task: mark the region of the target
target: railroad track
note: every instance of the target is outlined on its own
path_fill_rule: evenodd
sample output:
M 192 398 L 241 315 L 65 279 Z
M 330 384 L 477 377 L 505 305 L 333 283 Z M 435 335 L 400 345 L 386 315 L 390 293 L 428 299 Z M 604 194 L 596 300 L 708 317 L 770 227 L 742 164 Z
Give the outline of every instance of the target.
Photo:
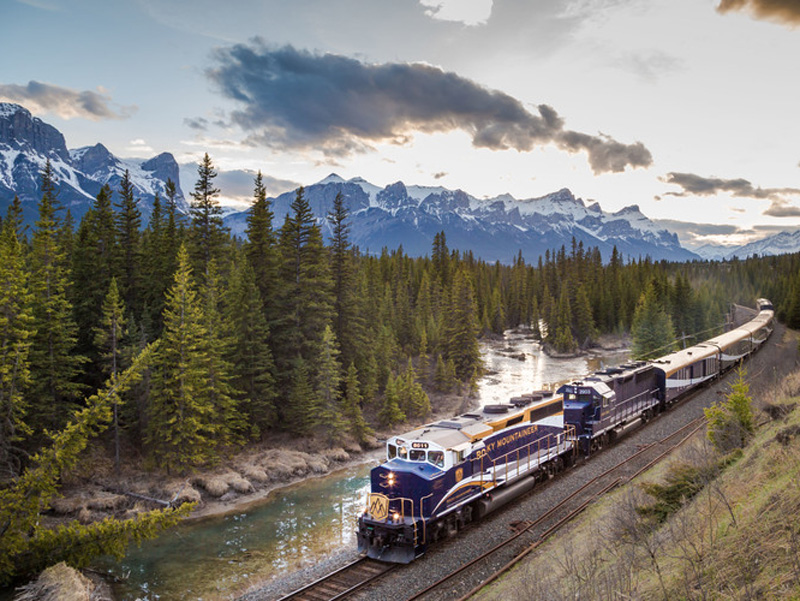
M 622 484 L 626 483 L 648 469 L 688 439 L 705 424 L 705 417 L 694 420 L 661 440 L 643 446 L 634 454 L 589 481 L 566 497 L 535 520 L 512 523 L 514 532 L 511 536 L 409 598 L 408 601 L 415 601 L 425 598 L 435 599 L 440 598 L 453 599 L 453 590 L 444 590 L 445 584 L 459 576 L 462 584 L 466 581 L 474 582 L 478 573 L 478 581 L 471 590 L 458 601 L 463 601 L 507 571 L 540 545 L 552 534 L 579 514 L 600 497 Z
M 283 597 L 278 601 L 333 601 L 345 598 L 369 583 L 396 568 L 397 564 L 390 564 L 363 557 Z

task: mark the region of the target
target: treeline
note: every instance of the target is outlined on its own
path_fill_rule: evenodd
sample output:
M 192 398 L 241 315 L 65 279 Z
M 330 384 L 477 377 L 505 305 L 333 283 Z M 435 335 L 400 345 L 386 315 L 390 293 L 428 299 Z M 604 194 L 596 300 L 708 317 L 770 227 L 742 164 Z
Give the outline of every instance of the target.
M 545 342 L 563 353 L 590 345 L 600 334 L 629 332 L 646 290 L 679 333 L 690 334 L 720 325 L 732 292 L 726 280 L 731 264 L 699 264 L 683 268 L 644 259 L 625 263 L 616 250 L 605 264 L 598 250 L 574 242 L 528 265 L 520 254 L 512 265 L 490 264 L 447 247 L 444 233 L 435 235 L 430 257 L 410 258 L 400 248 L 370 256 L 350 243 L 348 210 L 338 195 L 328 216 L 313 215 L 301 187 L 280 227 L 275 221 L 260 174 L 255 179 L 245 241 L 232 237 L 223 224 L 213 163 L 207 154 L 199 168 L 188 216 L 178 211 L 175 186 L 169 181 L 164 199 L 156 197 L 149 223 L 144 228 L 128 174 L 116 192 L 105 186 L 76 227 L 68 212 L 59 210 L 50 165 L 44 169 L 38 221 L 30 233 L 23 228 L 18 200 L 3 220 L 0 241 L 0 461 L 6 479 L 20 473 L 27 456 L 47 440 L 46 431 L 58 431 L 79 407 L 78 401 L 128 365 L 141 349 L 157 339 L 160 343 L 143 378 L 114 405 L 114 438 L 117 458 L 122 443 L 140 450 L 154 466 L 176 471 L 216 460 L 223 450 L 278 432 L 321 437 L 333 442 L 349 436 L 362 443 L 372 435 L 371 427 L 423 419 L 431 411 L 431 394 L 471 390 L 482 373 L 478 337 L 523 324 L 539 330 Z M 745 271 L 754 280 L 739 292 L 761 291 L 762 274 Z M 317 219 L 325 217 L 332 229 L 326 246 Z

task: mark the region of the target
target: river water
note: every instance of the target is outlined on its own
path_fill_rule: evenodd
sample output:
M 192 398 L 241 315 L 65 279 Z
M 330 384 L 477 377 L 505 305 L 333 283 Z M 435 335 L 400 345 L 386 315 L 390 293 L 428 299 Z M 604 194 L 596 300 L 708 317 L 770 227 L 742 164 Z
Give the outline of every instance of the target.
M 264 500 L 244 510 L 181 525 L 154 540 L 144 542 L 140 548 L 132 548 L 123 561 L 103 561 L 97 566 L 122 580 L 114 586 L 118 600 L 156 600 L 225 599 L 247 590 L 251 585 L 299 568 L 337 549 L 355 547 L 355 523 L 369 491 L 369 464 L 341 470 L 323 477 L 305 481 L 274 491 Z M 609 352 L 569 359 L 554 359 L 546 356 L 528 333 L 513 331 L 506 333 L 503 340 L 482 343 L 482 351 L 487 374 L 479 383 L 478 400 L 481 405 L 508 401 L 509 397 L 536 390 L 551 388 L 605 366 L 617 365 L 628 359 L 625 352 Z

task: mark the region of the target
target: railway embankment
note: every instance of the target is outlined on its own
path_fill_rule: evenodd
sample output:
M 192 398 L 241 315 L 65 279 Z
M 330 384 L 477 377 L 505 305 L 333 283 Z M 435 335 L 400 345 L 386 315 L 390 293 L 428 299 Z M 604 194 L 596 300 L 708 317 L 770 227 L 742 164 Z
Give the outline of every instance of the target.
M 689 443 L 644 474 L 595 503 L 591 510 L 538 548 L 505 575 L 469 598 L 481 601 L 507 599 L 511 593 L 533 601 L 558 598 L 602 599 L 625 598 L 652 599 L 786 599 L 800 596 L 800 370 L 786 370 L 797 363 L 797 338 L 790 331 L 746 366 L 758 429 L 742 451 L 722 455 L 709 443 L 703 428 Z M 721 383 L 720 394 L 729 388 L 730 381 Z

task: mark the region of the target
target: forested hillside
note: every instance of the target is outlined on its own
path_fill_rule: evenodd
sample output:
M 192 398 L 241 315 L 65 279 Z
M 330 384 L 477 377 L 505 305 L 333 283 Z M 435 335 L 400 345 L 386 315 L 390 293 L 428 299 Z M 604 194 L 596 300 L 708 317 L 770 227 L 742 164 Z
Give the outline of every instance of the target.
M 104 186 L 79 224 L 59 206 L 49 165 L 44 171 L 38 221 L 31 231 L 23 227 L 18 201 L 3 219 L 0 246 L 0 467 L 5 481 L 18 476 L 31 455 L 80 408 L 80 401 L 128 365 L 151 341 L 161 341 L 145 373 L 114 405 L 114 425 L 107 437 L 118 461 L 120 444 L 138 449 L 153 468 L 178 473 L 219 459 L 223 452 L 281 431 L 336 442 L 346 436 L 363 442 L 375 428 L 406 420 L 422 421 L 431 410 L 429 392 L 471 389 L 481 372 L 478 337 L 523 324 L 539 331 L 551 349 L 568 353 L 589 345 L 601 334 L 633 332 L 636 342 L 655 320 L 661 325 L 655 341 L 643 343 L 640 354 L 666 352 L 678 337 L 707 336 L 721 327 L 729 302 L 751 305 L 756 296 L 769 296 L 790 325 L 800 325 L 800 257 L 794 255 L 725 263 L 665 264 L 644 258 L 624 264 L 616 251 L 609 257 L 574 243 L 533 259 L 519 255 L 512 265 L 489 264 L 468 253 L 450 252 L 443 233 L 433 239 L 430 256 L 412 260 L 400 248 L 383 250 L 379 256 L 363 255 L 348 239 L 348 211 L 339 196 L 329 219 L 335 229 L 327 246 L 300 187 L 285 222 L 275 224 L 260 173 L 256 180 L 245 240 L 233 238 L 223 226 L 213 163 L 207 154 L 199 169 L 188 216 L 177 211 L 174 186 L 167 186 L 166 198 L 156 198 L 148 226 L 144 229 L 130 179 L 124 177 L 117 191 Z

